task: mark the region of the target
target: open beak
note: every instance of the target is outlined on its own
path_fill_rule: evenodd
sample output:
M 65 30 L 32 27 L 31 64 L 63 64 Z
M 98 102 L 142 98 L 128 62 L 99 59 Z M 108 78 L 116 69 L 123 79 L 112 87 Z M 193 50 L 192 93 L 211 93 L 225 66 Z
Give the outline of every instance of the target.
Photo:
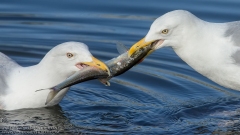
M 136 43 L 130 48 L 128 52 L 128 56 L 130 57 L 138 50 L 146 46 L 150 45 L 155 41 L 145 42 L 145 38 L 142 38 L 141 40 Z M 152 52 L 154 51 L 150 51 L 146 56 L 148 55 Z
M 92 61 L 90 62 L 80 62 L 89 66 L 91 66 L 96 67 L 101 69 L 107 72 L 110 77 L 110 71 L 106 64 L 103 62 L 92 56 Z

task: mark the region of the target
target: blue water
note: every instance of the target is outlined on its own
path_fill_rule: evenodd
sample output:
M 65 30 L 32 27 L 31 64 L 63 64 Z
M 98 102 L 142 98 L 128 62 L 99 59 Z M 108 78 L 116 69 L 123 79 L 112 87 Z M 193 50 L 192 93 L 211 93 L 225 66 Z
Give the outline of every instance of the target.
M 240 93 L 236 91 L 224 88 L 204 77 L 196 72 L 178 57 L 171 48 L 163 48 L 155 52 L 148 57 L 141 63 L 122 75 L 114 78 L 110 81 L 111 86 L 107 87 L 95 80 L 75 85 L 71 88 L 65 97 L 58 106 L 46 108 L 28 109 L 24 109 L 12 111 L 0 111 L 0 133 L 47 133 L 98 134 L 177 134 L 181 135 L 192 134 L 238 134 L 240 129 Z M 175 9 L 184 9 L 189 11 L 204 20 L 212 22 L 224 22 L 240 20 L 240 1 L 236 0 L 194 0 L 174 0 L 170 1 L 156 0 L 137 0 L 133 1 L 125 0 L 90 0 L 86 1 L 80 0 L 73 0 L 69 1 L 63 0 L 47 1 L 49 0 L 29 1 L 25 0 L 17 1 L 1 0 L 0 7 L 0 51 L 6 54 L 23 66 L 28 66 L 37 64 L 50 49 L 56 45 L 68 41 L 77 41 L 86 43 L 89 47 L 93 55 L 104 61 L 108 60 L 119 55 L 116 49 L 116 43 L 120 42 L 129 47 L 137 41 L 145 36 L 151 24 L 158 16 Z

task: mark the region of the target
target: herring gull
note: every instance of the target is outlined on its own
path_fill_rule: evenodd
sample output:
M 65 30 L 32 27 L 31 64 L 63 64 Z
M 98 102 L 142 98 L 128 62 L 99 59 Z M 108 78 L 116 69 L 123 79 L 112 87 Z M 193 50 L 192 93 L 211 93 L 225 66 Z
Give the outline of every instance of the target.
M 77 71 L 80 70 L 86 66 L 94 66 L 102 69 L 109 73 L 108 67 L 104 63 L 92 56 L 88 49 L 88 46 L 83 43 L 77 42 L 66 42 L 56 46 L 50 50 L 40 62 L 36 65 L 31 66 L 27 67 L 23 67 L 18 64 L 10 58 L 4 54 L 0 52 L 0 109 L 9 110 L 24 108 L 30 108 L 45 107 L 46 98 L 47 98 L 49 91 L 45 91 L 35 92 L 36 90 L 45 88 L 49 88 L 63 81 Z M 58 104 L 66 94 L 69 88 L 66 88 L 61 91 L 58 94 L 47 106 L 52 106 Z
M 172 47 L 176 54 L 184 61 L 196 71 L 222 86 L 232 89 L 236 90 L 240 90 L 240 21 L 229 22 L 225 23 L 213 23 L 202 20 L 197 17 L 191 13 L 187 11 L 183 10 L 176 10 L 167 13 L 161 16 L 154 21 L 151 26 L 146 36 L 131 47 L 129 51 L 129 56 L 130 56 L 139 49 L 143 47 L 148 45 L 152 45 L 154 50 L 156 50 L 166 46 Z

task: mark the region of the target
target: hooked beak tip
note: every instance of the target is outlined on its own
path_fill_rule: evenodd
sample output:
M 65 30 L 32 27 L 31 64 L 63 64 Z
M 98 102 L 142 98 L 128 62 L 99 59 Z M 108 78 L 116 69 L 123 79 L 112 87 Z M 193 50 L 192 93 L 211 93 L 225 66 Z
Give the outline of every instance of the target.
M 155 41 L 146 42 L 145 39 L 146 38 L 143 38 L 140 40 L 131 47 L 128 52 L 128 56 L 130 57 L 138 50 L 144 47 L 149 45 L 153 42 Z
M 99 68 L 104 71 L 107 72 L 107 73 L 110 77 L 111 74 L 109 69 L 107 65 L 103 62 L 92 56 L 92 61 L 90 62 L 82 62 L 87 65 L 92 66 Z

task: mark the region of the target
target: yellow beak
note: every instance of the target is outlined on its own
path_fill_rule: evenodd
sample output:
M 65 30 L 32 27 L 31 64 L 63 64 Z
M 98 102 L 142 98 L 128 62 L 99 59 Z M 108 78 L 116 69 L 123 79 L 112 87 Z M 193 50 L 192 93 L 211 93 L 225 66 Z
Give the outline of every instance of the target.
M 128 52 L 128 56 L 130 57 L 138 50 L 146 46 L 151 44 L 151 43 L 155 41 L 145 42 L 145 38 L 142 38 L 141 40 L 136 43 L 130 48 Z M 152 51 L 147 54 L 149 55 Z
M 90 62 L 81 62 L 84 64 L 91 66 L 97 67 L 107 72 L 108 74 L 109 75 L 110 75 L 110 71 L 107 65 L 103 62 L 92 56 L 92 61 Z

